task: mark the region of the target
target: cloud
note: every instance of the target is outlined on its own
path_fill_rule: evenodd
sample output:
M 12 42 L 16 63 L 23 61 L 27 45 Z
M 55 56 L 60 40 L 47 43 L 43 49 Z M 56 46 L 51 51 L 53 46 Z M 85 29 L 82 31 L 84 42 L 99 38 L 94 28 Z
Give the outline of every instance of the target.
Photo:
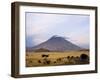
M 26 37 L 28 40 L 29 36 L 31 36 L 34 38 L 30 38 L 33 40 L 30 40 L 32 44 L 33 41 L 34 45 L 38 44 L 47 40 L 54 35 L 57 35 L 65 37 L 69 40 L 73 41 L 75 43 L 84 45 L 82 44 L 88 44 L 89 42 L 88 38 L 89 36 L 89 16 L 75 15 L 67 15 L 51 14 L 35 13 L 26 13 Z M 88 34 L 88 35 L 86 38 L 85 36 Z
M 89 43 L 90 39 L 89 41 L 89 35 L 78 35 L 80 36 L 72 37 L 71 37 L 70 41 L 79 46 L 84 48 L 88 48 L 89 47 Z
M 50 30 L 52 31 L 54 27 L 55 29 L 55 26 L 56 26 L 56 30 L 57 28 L 56 24 L 57 25 L 63 22 L 65 20 L 61 18 L 65 16 L 61 16 L 54 14 L 56 15 L 48 14 L 42 14 L 42 15 L 38 13 L 33 14 L 35 13 L 27 13 L 26 16 L 26 35 L 28 36 L 33 35 L 35 37 L 34 40 L 36 43 L 39 43 L 44 41 L 48 39 L 47 36 L 42 36 L 50 33 L 47 33 L 51 31 Z
M 53 29 L 54 26 L 54 29 L 56 25 L 56 27 L 60 25 L 59 24 L 63 25 L 61 24 L 67 22 L 65 23 L 70 23 L 68 22 L 72 20 L 71 16 L 66 15 L 67 17 L 66 19 L 65 15 L 60 15 L 52 14 L 48 14 L 34 13 L 27 13 L 26 16 L 26 24 L 27 28 L 26 26 L 27 34 L 28 35 L 30 35 L 40 33 L 44 33 L 48 31 L 50 30 L 48 29 Z
M 26 39 L 26 47 L 33 47 L 35 44 L 34 40 L 33 42 L 34 39 L 33 38 L 35 37 L 31 36 L 27 36 Z

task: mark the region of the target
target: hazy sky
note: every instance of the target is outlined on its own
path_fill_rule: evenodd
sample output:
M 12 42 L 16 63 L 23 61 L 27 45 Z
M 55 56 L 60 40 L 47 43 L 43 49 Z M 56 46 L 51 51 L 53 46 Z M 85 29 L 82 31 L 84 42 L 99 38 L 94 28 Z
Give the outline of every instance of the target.
M 25 19 L 26 17 L 26 47 L 32 47 L 38 44 L 47 40 L 54 35 L 57 35 L 62 37 L 66 37 L 66 39 L 79 46 L 84 48 L 88 48 L 89 46 L 89 25 L 90 27 L 89 20 L 90 22 L 89 18 L 90 19 L 89 17 L 91 16 L 87 15 L 77 15 L 65 14 L 67 15 L 63 14 L 52 14 L 48 13 L 50 14 L 46 13 L 31 13 L 27 12 L 26 15 Z

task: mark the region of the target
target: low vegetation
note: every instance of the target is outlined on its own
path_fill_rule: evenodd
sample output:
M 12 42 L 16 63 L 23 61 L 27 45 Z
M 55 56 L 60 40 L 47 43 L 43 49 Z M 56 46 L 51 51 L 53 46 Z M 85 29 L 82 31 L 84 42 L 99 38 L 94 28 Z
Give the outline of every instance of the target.
M 46 52 L 39 52 L 42 50 L 43 51 L 43 49 L 40 49 L 40 51 L 32 52 L 26 52 L 26 67 L 30 67 L 43 66 L 50 66 L 65 65 L 72 65 L 85 64 L 89 64 L 89 50 L 85 50 L 75 51 L 71 51 L 57 52 L 50 52 L 46 50 L 45 49 Z

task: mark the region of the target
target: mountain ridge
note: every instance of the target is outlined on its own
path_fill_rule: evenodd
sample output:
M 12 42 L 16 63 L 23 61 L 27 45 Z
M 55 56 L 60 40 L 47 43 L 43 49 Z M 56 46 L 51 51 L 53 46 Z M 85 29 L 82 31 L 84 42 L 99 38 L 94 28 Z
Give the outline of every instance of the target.
M 82 48 L 78 46 L 77 45 L 72 43 L 64 38 L 65 37 L 56 36 L 52 36 L 51 38 L 46 41 L 39 44 L 31 48 L 30 47 L 30 51 L 32 51 L 43 48 L 44 49 L 46 49 L 52 51 L 61 51 L 74 50 L 81 50 Z

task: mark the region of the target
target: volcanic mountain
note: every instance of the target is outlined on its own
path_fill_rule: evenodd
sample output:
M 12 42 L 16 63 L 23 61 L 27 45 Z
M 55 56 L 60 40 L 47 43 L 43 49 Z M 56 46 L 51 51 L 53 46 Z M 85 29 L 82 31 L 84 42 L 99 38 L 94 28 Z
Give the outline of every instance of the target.
M 31 48 L 30 50 L 33 51 L 40 49 L 38 50 L 43 49 L 51 51 L 61 51 L 74 50 L 79 50 L 83 49 L 78 46 L 74 44 L 62 37 L 56 36 L 54 36 L 52 37 L 46 41 L 38 45 Z

